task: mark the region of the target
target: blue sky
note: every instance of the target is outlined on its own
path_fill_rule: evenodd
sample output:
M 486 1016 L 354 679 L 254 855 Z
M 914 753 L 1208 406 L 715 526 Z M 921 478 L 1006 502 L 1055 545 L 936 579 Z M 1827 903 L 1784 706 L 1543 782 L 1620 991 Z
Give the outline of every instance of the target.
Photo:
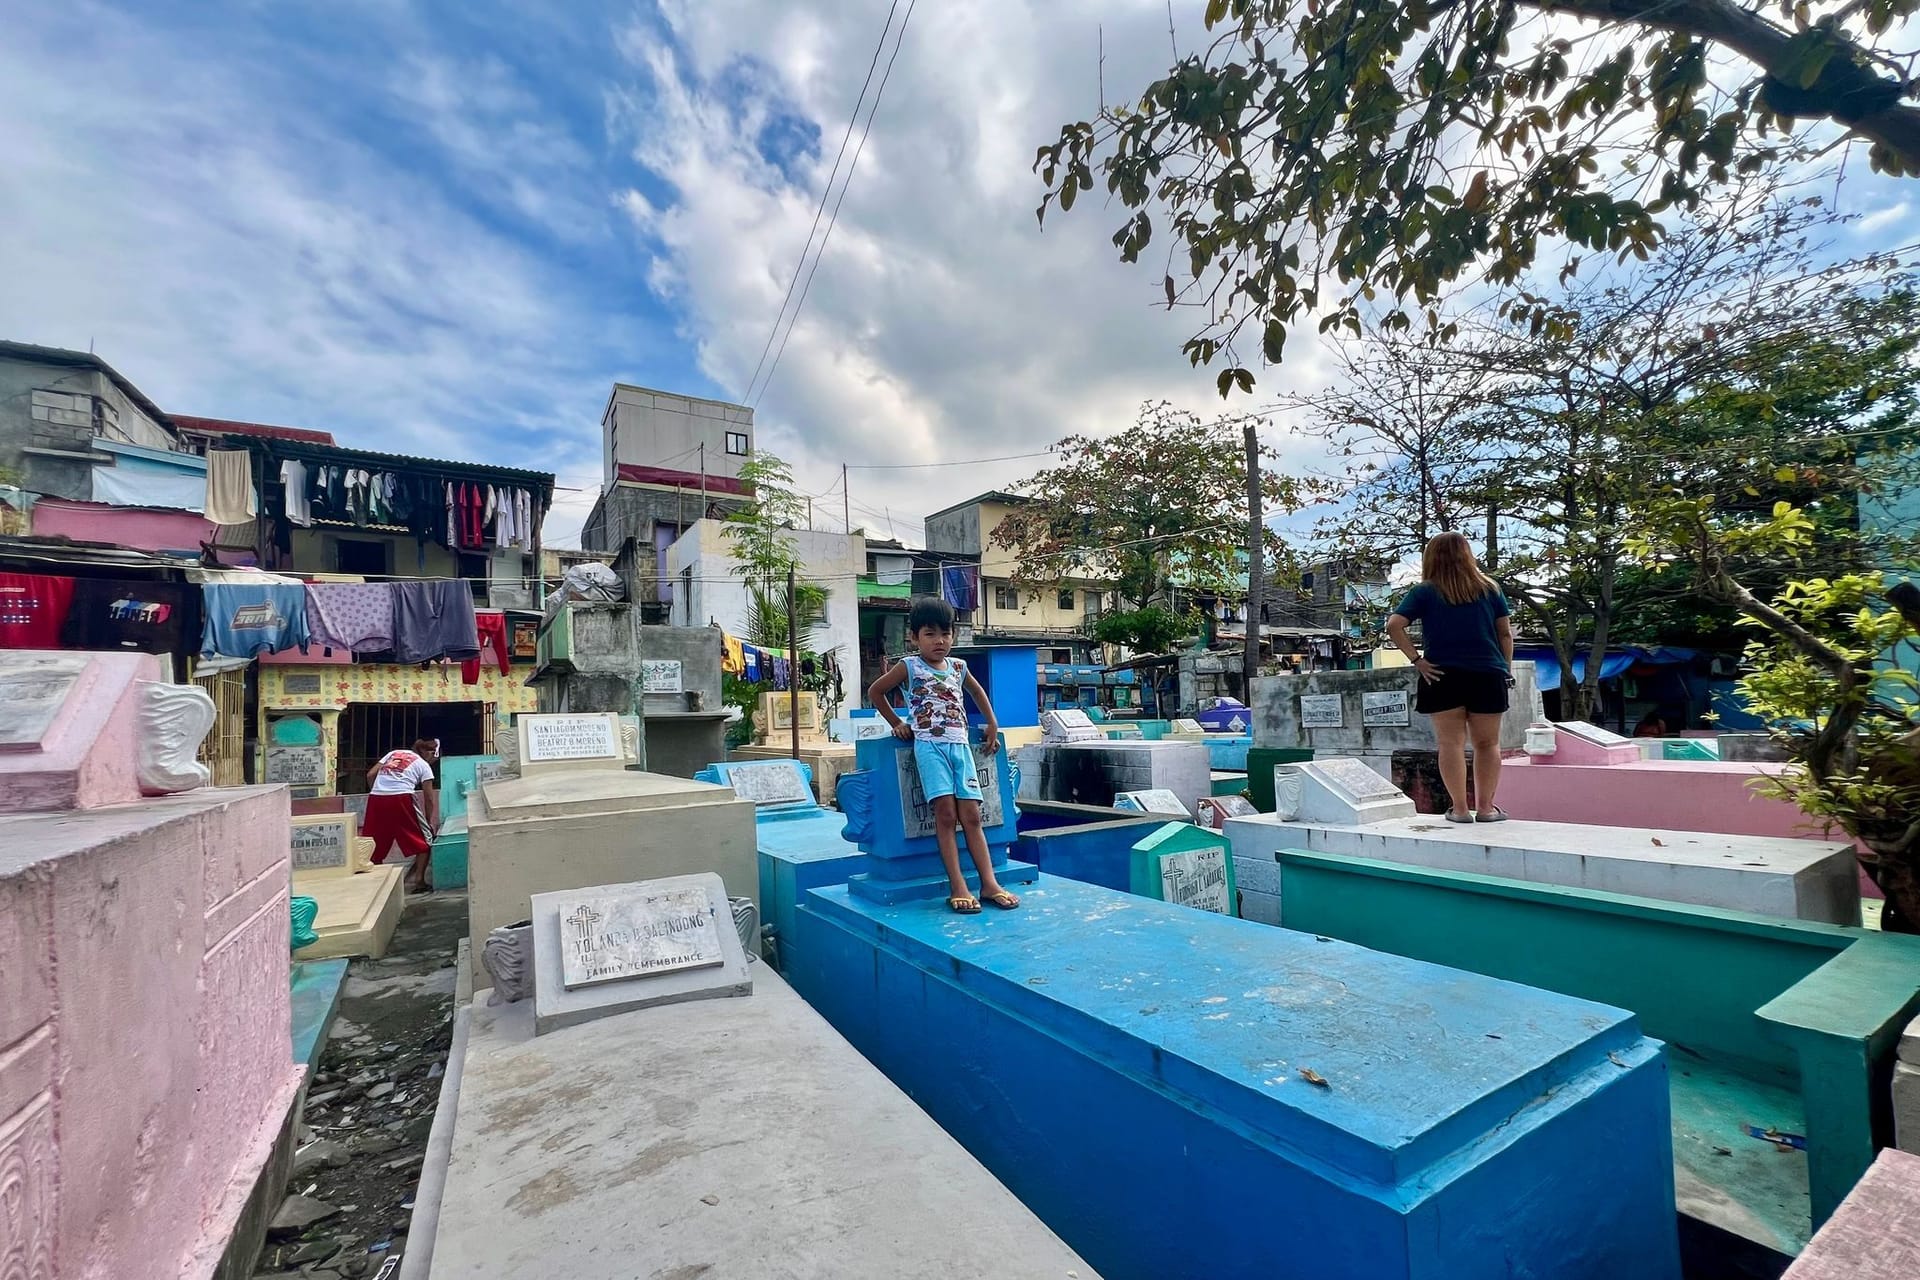
M 123 3 L 9 0 L 0 47 L 0 337 L 97 350 L 171 411 L 327 428 L 350 445 L 553 470 L 563 487 L 549 534 L 570 542 L 600 480 L 599 413 L 615 378 L 731 400 L 744 393 L 802 245 L 889 0 L 658 0 L 654 3 L 379 0 Z M 1178 354 L 1188 317 L 1155 309 L 1152 272 L 1118 265 L 1107 239 L 1119 215 L 1098 209 L 1036 227 L 1033 148 L 1097 106 L 1099 43 L 1108 95 L 1143 85 L 1169 61 L 1165 0 L 997 0 L 918 6 L 827 255 L 757 419 L 763 444 L 796 461 L 802 481 L 837 516 L 841 462 L 903 464 L 1027 453 L 1065 434 L 1120 428 L 1146 398 L 1215 411 L 1211 377 Z M 1028 474 L 1034 461 L 854 475 L 854 522 L 918 539 L 917 515 Z M 1884 244 L 1913 234 L 1903 187 L 1866 178 L 1857 162 L 1847 192 Z M 1315 385 L 1325 365 L 1311 342 L 1296 342 L 1264 388 Z M 1179 3 L 1185 49 L 1201 5 Z

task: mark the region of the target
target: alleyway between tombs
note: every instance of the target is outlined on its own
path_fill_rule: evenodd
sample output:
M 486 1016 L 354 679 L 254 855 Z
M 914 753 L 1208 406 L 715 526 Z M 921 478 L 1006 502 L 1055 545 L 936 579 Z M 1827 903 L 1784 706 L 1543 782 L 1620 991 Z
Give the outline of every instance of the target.
M 449 893 L 410 899 L 383 960 L 354 959 L 307 1101 L 287 1198 L 254 1269 L 254 1277 L 368 1277 L 405 1253 L 409 1221 L 451 1040 L 456 946 L 468 926 L 466 895 Z

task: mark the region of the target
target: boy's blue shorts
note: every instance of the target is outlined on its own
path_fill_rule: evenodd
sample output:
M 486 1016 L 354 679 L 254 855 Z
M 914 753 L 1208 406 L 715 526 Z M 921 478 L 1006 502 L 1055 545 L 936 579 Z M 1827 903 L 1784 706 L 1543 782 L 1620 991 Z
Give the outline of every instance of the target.
M 929 800 L 944 796 L 954 796 L 958 799 L 981 802 L 983 797 L 970 744 L 955 742 L 915 740 L 914 753 L 923 795 Z

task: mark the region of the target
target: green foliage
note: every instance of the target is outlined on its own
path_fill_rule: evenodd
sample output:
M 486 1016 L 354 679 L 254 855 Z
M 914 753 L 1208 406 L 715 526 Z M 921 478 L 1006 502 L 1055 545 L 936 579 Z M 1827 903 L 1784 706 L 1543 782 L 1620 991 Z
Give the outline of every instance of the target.
M 1095 625 L 1093 638 L 1101 643 L 1124 646 L 1139 654 L 1163 654 L 1171 651 L 1178 642 L 1195 634 L 1201 625 L 1201 617 L 1192 610 L 1180 615 L 1162 606 L 1150 606 L 1136 610 L 1108 613 Z
M 1206 421 L 1163 403 L 1148 403 L 1132 427 L 1108 437 L 1071 436 L 1054 446 L 1059 462 L 1018 487 L 1034 501 L 1016 508 L 991 532 L 991 544 L 1015 553 L 1015 577 L 1035 591 L 1072 578 L 1111 581 L 1123 599 L 1139 607 L 1163 598 L 1176 565 L 1181 585 L 1197 592 L 1235 594 L 1245 590 L 1234 585 L 1244 566 L 1235 559 L 1246 538 L 1246 467 L 1242 427 L 1238 420 Z M 1290 510 L 1300 503 L 1304 489 L 1298 480 L 1267 470 L 1261 480 L 1263 505 L 1268 512 Z M 1266 548 L 1270 558 L 1286 554 L 1275 536 Z
M 726 528 L 736 575 L 754 583 L 767 584 L 784 577 L 798 559 L 797 526 L 804 517 L 805 500 L 797 493 L 790 465 L 771 453 L 756 451 L 739 469 L 738 478 L 753 495 L 753 501 L 729 515 Z
M 1884 36 L 1916 7 L 1911 0 L 1780 0 L 1795 33 L 1757 15 L 1775 6 L 1732 1 L 1646 6 L 1647 24 L 1616 0 L 1208 0 L 1204 18 L 1215 38 L 1125 104 L 1061 128 L 1057 141 L 1038 149 L 1034 166 L 1046 187 L 1039 218 L 1056 202 L 1064 213 L 1098 182 L 1127 215 L 1112 238 L 1123 262 L 1139 262 L 1159 234 L 1170 239 L 1162 285 L 1167 306 L 1194 305 L 1207 319 L 1183 348 L 1196 367 L 1224 357 L 1218 390 L 1252 389 L 1254 362 L 1280 363 L 1292 326 L 1317 314 L 1321 329 L 1359 332 L 1372 308 L 1383 333 L 1454 331 L 1436 308 L 1450 284 L 1479 277 L 1499 286 L 1517 283 L 1555 240 L 1577 252 L 1645 258 L 1663 237 L 1659 220 L 1790 151 L 1793 118 L 1835 119 L 1871 143 L 1870 162 L 1893 173 L 1920 174 L 1920 116 Z M 1732 52 L 1760 69 L 1761 77 L 1709 77 L 1711 57 Z

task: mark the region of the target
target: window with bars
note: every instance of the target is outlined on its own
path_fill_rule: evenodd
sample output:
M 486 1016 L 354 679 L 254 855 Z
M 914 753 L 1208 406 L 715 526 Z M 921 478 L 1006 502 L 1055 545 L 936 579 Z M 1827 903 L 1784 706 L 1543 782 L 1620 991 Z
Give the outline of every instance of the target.
M 1018 589 L 1007 586 L 995 586 L 994 591 L 994 609 L 1012 612 L 1019 612 L 1021 608 Z

